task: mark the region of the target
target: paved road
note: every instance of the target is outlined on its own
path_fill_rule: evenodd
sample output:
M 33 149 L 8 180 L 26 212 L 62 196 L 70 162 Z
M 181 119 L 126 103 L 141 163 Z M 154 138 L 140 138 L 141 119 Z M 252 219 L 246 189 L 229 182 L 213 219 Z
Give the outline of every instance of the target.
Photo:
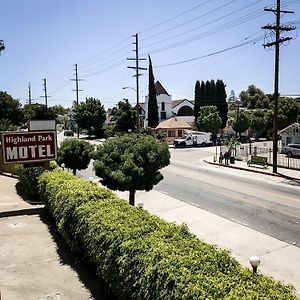
M 215 172 L 210 168 L 199 168 L 197 171 L 184 168 L 173 164 L 163 170 L 164 178 L 155 188 L 158 191 L 165 193 L 182 201 L 189 203 L 215 214 L 244 225 L 256 230 L 300 247 L 300 228 L 299 224 L 300 218 L 300 203 L 299 196 L 300 190 L 279 184 L 272 184 L 262 180 L 258 180 L 248 177 L 240 177 L 229 174 Z
M 207 148 L 171 149 L 171 163 L 168 167 L 163 169 L 164 180 L 154 187 L 155 190 L 165 193 L 177 199 L 190 203 L 207 211 L 244 225 L 269 235 L 293 245 L 300 247 L 300 202 L 299 198 L 300 192 L 300 187 L 292 184 L 284 179 L 271 177 L 265 175 L 249 173 L 244 171 L 235 170 L 208 165 L 202 160 L 215 153 L 215 147 Z M 77 173 L 85 178 L 96 177 L 90 165 L 89 169 Z

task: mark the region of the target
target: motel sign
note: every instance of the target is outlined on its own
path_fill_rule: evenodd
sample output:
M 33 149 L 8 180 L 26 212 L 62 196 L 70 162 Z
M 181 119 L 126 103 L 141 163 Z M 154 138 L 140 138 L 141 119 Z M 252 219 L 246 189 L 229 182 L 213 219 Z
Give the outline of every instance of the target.
M 57 148 L 56 131 L 30 131 L 28 132 L 16 132 L 2 133 L 2 138 L 3 160 L 4 163 L 19 163 L 34 162 L 54 160 L 57 158 Z

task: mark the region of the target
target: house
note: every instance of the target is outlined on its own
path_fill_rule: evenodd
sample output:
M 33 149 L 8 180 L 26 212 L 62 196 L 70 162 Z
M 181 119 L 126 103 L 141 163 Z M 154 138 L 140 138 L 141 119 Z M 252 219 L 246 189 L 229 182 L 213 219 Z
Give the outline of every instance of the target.
M 185 129 L 186 130 L 192 130 L 193 128 L 191 124 L 184 120 L 176 117 L 173 117 L 169 119 L 161 122 L 159 124 L 155 129 L 157 133 L 165 136 L 164 140 L 168 143 L 173 143 L 174 139 L 175 139 L 182 136 Z
M 295 122 L 296 123 L 294 123 L 279 131 L 279 135 L 281 136 L 281 147 L 282 147 L 289 144 L 300 144 L 300 124 Z

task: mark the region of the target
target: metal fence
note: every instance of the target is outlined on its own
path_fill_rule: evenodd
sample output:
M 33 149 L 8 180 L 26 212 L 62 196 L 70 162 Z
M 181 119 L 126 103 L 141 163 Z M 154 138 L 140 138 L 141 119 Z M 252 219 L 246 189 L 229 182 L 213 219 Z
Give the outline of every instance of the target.
M 251 155 L 256 155 L 266 157 L 269 165 L 272 165 L 273 159 L 273 149 L 271 148 L 245 145 L 243 144 L 241 145 L 237 145 L 232 148 L 232 155 L 233 155 L 237 158 L 243 161 L 247 161 L 249 160 Z M 277 166 L 291 169 L 300 170 L 300 158 L 292 157 L 294 158 L 286 157 L 288 156 L 279 152 L 277 154 Z M 228 146 L 221 146 L 220 150 L 224 153 L 228 150 Z

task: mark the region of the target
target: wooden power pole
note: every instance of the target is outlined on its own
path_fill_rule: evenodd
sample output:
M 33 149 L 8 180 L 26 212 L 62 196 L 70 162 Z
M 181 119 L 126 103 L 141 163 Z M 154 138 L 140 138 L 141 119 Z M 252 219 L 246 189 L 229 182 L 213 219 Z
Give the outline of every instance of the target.
M 280 22 L 281 14 L 294 13 L 291 11 L 287 11 L 281 10 L 280 5 L 280 0 L 277 0 L 277 4 L 276 9 L 266 8 L 263 10 L 275 13 L 276 19 L 276 24 L 269 24 L 261 28 L 270 30 L 273 33 L 275 33 L 275 41 L 267 43 L 262 46 L 266 47 L 270 47 L 275 46 L 275 61 L 274 84 L 274 108 L 273 131 L 273 173 L 277 173 L 277 163 L 278 141 L 278 109 L 279 87 L 279 47 L 282 42 L 288 41 L 292 39 L 291 37 L 285 37 L 283 38 L 279 35 L 284 31 L 290 31 L 295 29 L 295 27 L 289 26 L 281 26 Z
M 136 122 L 137 132 L 141 131 L 140 130 L 140 126 L 139 99 L 139 76 L 143 75 L 139 73 L 139 70 L 147 70 L 147 68 L 145 68 L 139 67 L 139 61 L 142 60 L 147 60 L 144 58 L 139 58 L 138 38 L 138 34 L 135 34 L 134 36 L 135 38 L 135 42 L 132 44 L 135 44 L 135 49 L 134 51 L 136 55 L 135 54 L 135 58 L 127 58 L 127 60 L 134 60 L 136 63 L 134 67 L 130 66 L 126 67 L 129 68 L 133 69 L 136 71 L 134 76 L 132 77 L 136 77 Z

